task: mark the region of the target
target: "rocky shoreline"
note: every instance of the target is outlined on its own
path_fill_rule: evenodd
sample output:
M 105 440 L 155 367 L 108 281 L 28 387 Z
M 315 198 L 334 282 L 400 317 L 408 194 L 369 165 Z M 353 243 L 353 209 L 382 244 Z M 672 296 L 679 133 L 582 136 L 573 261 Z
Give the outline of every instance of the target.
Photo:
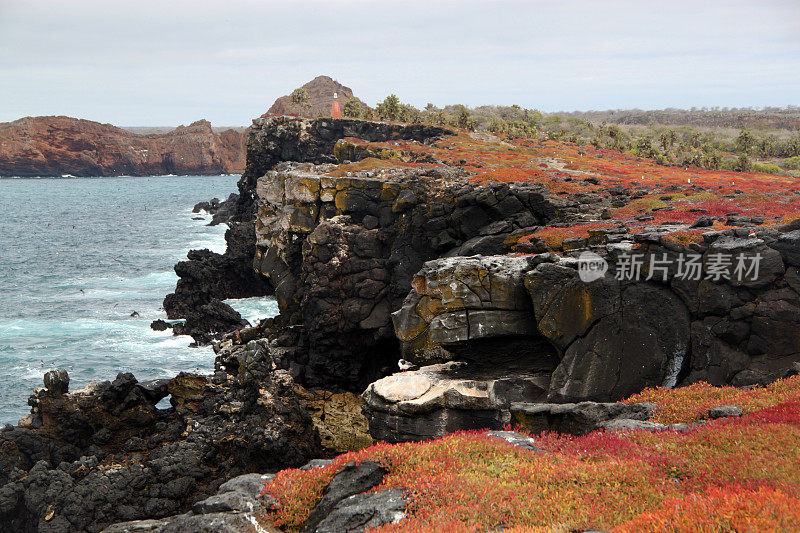
M 513 424 L 532 432 L 557 431 L 579 435 L 598 429 L 686 430 L 651 423 L 653 405 L 618 402 L 648 387 L 673 387 L 704 381 L 714 385 L 754 386 L 796 373 L 800 352 L 800 224 L 767 224 L 749 217 L 730 216 L 725 229 L 710 228 L 692 242 L 671 238 L 698 223 L 593 228 L 588 237 L 566 238 L 555 247 L 534 236 L 543 229 L 595 224 L 608 219 L 609 210 L 630 204 L 645 192 L 574 174 L 588 190 L 566 193 L 536 181 L 478 181 L 460 156 L 446 157 L 426 149 L 465 134 L 429 126 L 275 116 L 255 119 L 247 140 L 247 165 L 237 195 L 222 203 L 197 204 L 228 224 L 226 254 L 195 250 L 174 268 L 181 279 L 163 304 L 170 319 L 186 319 L 176 332 L 192 335 L 197 343 L 215 343 L 215 374 L 206 376 L 183 373 L 169 380 L 139 384 L 131 374 L 69 393 L 66 372 L 49 373 L 30 401 L 32 414 L 0 432 L 0 517 L 19 531 L 191 531 L 263 531 L 271 502 L 253 489 L 271 473 L 381 441 L 396 442 L 424 440 L 467 429 L 500 431 Z M 307 531 L 353 531 L 402 519 L 405 506 L 402 490 L 363 493 L 380 483 L 380 468 L 363 463 L 342 469 L 305 525 Z M 280 307 L 280 316 L 245 328 L 240 316 L 221 300 L 274 294 Z M 758 259 L 758 270 L 740 279 L 709 276 L 720 257 Z M 587 283 L 583 269 L 588 251 L 607 268 Z M 698 257 L 700 279 L 686 279 L 681 258 Z M 618 275 L 639 254 L 641 277 Z M 341 525 L 355 515 L 369 517 L 350 528 Z M 496 141 L 491 149 L 514 154 L 514 148 Z M 398 372 L 400 358 L 420 369 Z M 504 434 L 516 443 L 531 446 L 523 435 Z M 157 406 L 168 397 L 170 408 Z

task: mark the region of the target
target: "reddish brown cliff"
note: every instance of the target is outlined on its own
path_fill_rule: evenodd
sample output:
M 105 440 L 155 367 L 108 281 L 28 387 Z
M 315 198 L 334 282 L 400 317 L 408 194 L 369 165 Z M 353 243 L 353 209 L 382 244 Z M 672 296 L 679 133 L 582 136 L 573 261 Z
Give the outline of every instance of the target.
M 246 131 L 227 130 L 216 134 L 208 121 L 200 120 L 188 126 L 181 126 L 165 134 L 139 135 L 112 125 L 68 117 L 40 117 L 27 117 L 8 123 L 0 123 L 0 176 L 59 176 L 67 174 L 78 176 L 147 175 L 176 174 L 180 175 L 241 173 L 244 168 Z

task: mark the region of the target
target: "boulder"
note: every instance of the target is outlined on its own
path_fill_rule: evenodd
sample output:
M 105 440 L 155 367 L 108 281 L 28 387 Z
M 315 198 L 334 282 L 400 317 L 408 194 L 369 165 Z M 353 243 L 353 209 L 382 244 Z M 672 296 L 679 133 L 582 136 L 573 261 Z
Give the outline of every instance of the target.
M 473 360 L 485 354 L 469 349 L 475 342 L 493 338 L 511 337 L 534 338 L 538 336 L 529 297 L 523 283 L 524 274 L 535 266 L 536 257 L 530 256 L 501 256 L 485 257 L 477 256 L 439 259 L 426 263 L 412 281 L 412 290 L 400 309 L 393 314 L 395 332 L 401 343 L 403 358 L 421 364 L 445 361 L 453 357 L 448 348 L 456 349 L 462 359 Z
M 238 476 L 230 479 L 221 485 L 218 490 L 218 494 L 230 492 L 235 492 L 254 497 L 256 497 L 263 491 L 265 484 L 274 479 L 274 474 L 263 474 L 253 473 Z
M 750 357 L 740 349 L 740 343 L 733 345 L 717 337 L 714 332 L 714 328 L 722 319 L 715 317 L 707 317 L 702 321 L 696 321 L 691 324 L 691 351 L 690 372 L 684 381 L 688 384 L 703 381 L 716 386 L 720 386 L 728 383 L 750 363 Z
M 232 513 L 211 513 L 199 515 L 180 515 L 160 520 L 143 520 L 115 524 L 104 529 L 102 533 L 201 533 L 277 533 L 278 530 L 257 525 L 252 515 Z
M 542 452 L 542 450 L 535 445 L 536 442 L 534 438 L 528 436 L 515 431 L 499 430 L 487 431 L 485 434 L 496 439 L 501 440 L 517 447 L 531 451 Z
M 779 252 L 784 261 L 788 264 L 796 267 L 800 266 L 800 230 L 796 229 L 783 234 L 774 242 L 769 246 Z
M 555 404 L 513 403 L 510 408 L 511 415 L 514 423 L 519 425 L 529 433 L 555 432 L 582 435 L 605 427 L 610 421 L 619 420 L 628 420 L 647 421 L 655 410 L 655 405 L 648 403 L 629 404 L 621 403 L 612 403 L 580 402 L 582 403 Z
M 780 379 L 784 379 L 790 377 L 800 374 L 800 362 L 793 362 L 787 366 L 776 371 L 770 371 L 763 369 L 747 369 L 737 374 L 732 381 L 732 385 L 736 386 L 745 387 L 756 385 L 766 386 Z
M 198 202 L 193 209 L 193 213 L 199 213 L 203 211 L 213 216 L 212 221 L 208 224 L 212 226 L 227 222 L 231 219 L 235 212 L 237 203 L 239 198 L 238 194 L 231 193 L 227 199 L 221 202 L 218 198 L 214 198 L 209 201 Z
M 561 360 L 552 376 L 548 397 L 549 401 L 561 402 L 618 400 L 649 387 L 664 386 L 672 388 L 676 383 L 689 351 L 689 311 L 679 297 L 666 288 L 651 282 L 621 282 L 607 275 L 588 283 L 582 282 L 569 261 L 557 263 L 543 263 L 525 275 L 525 284 L 530 293 L 540 332 L 560 350 Z M 670 316 L 670 321 L 663 320 L 662 316 Z
M 45 374 L 43 379 L 45 388 L 53 394 L 64 394 L 68 392 L 70 379 L 66 370 L 62 369 L 57 369 L 59 370 L 50 371 Z
M 236 491 L 230 491 L 224 493 L 215 495 L 196 503 L 192 507 L 193 513 L 197 515 L 225 512 L 239 512 L 252 513 L 255 508 L 255 498 L 249 496 Z
M 783 275 L 785 270 L 781 253 L 772 247 L 768 247 L 762 239 L 755 238 L 723 237 L 712 242 L 703 258 L 707 268 L 711 257 L 719 254 L 730 259 L 731 263 L 729 283 L 733 286 L 738 287 L 762 288 L 767 286 Z M 754 266 L 754 260 L 758 265 L 757 272 Z
M 638 430 L 653 431 L 662 431 L 668 429 L 669 427 L 663 424 L 645 420 L 619 418 L 602 422 L 599 427 L 607 431 L 634 431 Z
M 500 429 L 509 422 L 508 407 L 514 401 L 535 401 L 544 399 L 548 385 L 548 373 L 524 371 L 514 372 L 501 368 L 488 369 L 482 366 L 451 362 L 423 367 L 419 370 L 398 373 L 371 384 L 363 394 L 365 401 L 364 411 L 369 421 L 370 433 L 375 439 L 392 442 L 424 440 L 442 436 L 450 432 L 467 429 Z
M 358 464 L 351 462 L 342 467 L 324 489 L 322 498 L 311 511 L 303 526 L 302 531 L 306 533 L 316 531 L 318 526 L 329 517 L 339 503 L 346 498 L 365 492 L 381 483 L 387 471 L 377 463 L 372 461 L 365 461 Z M 340 513 L 340 517 L 344 518 L 344 513 Z
M 300 467 L 299 466 L 299 470 L 311 470 L 317 468 L 321 468 L 327 466 L 334 461 L 330 459 L 313 459 L 306 464 Z
M 741 417 L 743 413 L 742 409 L 737 406 L 731 405 L 726 405 L 724 406 L 715 407 L 708 410 L 708 418 L 713 419 L 735 417 Z
M 375 492 L 351 496 L 339 502 L 325 519 L 321 521 L 314 531 L 318 533 L 358 533 L 384 525 L 396 523 L 405 518 L 406 501 L 404 495 L 405 489 L 389 489 Z
M 168 389 L 169 385 L 169 379 L 158 379 L 142 382 L 138 382 L 137 385 L 147 399 L 156 404 L 166 397 L 167 397 L 169 393 Z
M 800 296 L 793 290 L 787 288 L 780 290 L 774 290 L 761 295 L 756 304 L 751 321 L 750 335 L 747 344 L 747 349 L 750 354 L 770 359 L 797 355 L 800 351 L 800 328 L 797 327 L 800 322 Z
M 150 327 L 155 331 L 165 331 L 173 326 L 167 322 L 162 319 L 158 319 L 151 322 Z
M 619 282 L 610 276 L 604 276 L 590 283 L 585 283 L 580 280 L 574 264 L 565 260 L 556 262 L 543 262 L 525 274 L 524 283 L 529 293 L 539 332 L 543 335 L 560 350 L 566 350 L 577 338 L 585 336 L 591 327 L 603 318 L 620 313 Z

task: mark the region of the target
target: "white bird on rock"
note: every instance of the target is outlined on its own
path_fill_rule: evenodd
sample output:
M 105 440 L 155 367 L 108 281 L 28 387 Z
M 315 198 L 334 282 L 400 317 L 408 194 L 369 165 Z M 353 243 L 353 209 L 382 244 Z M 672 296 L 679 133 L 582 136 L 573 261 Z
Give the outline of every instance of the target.
M 414 370 L 418 369 L 418 366 L 405 360 L 406 359 L 400 359 L 398 362 L 398 367 L 399 367 L 401 371 L 406 372 L 404 371 Z

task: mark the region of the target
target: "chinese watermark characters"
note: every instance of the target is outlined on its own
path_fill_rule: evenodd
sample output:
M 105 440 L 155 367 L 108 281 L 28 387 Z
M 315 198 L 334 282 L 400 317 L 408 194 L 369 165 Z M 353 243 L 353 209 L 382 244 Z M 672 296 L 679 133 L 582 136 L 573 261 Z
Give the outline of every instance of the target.
M 740 282 L 757 281 L 762 257 L 760 253 L 750 254 L 741 253 L 734 255 L 718 252 L 705 255 L 694 253 L 683 253 L 671 256 L 666 253 L 647 255 L 643 253 L 623 253 L 618 256 L 614 276 L 619 281 L 648 281 L 652 280 L 666 282 L 669 278 L 692 281 L 708 280 L 718 282 L 725 280 Z M 603 277 L 609 268 L 606 260 L 592 252 L 583 252 L 579 258 L 578 267 L 580 279 L 587 283 Z

